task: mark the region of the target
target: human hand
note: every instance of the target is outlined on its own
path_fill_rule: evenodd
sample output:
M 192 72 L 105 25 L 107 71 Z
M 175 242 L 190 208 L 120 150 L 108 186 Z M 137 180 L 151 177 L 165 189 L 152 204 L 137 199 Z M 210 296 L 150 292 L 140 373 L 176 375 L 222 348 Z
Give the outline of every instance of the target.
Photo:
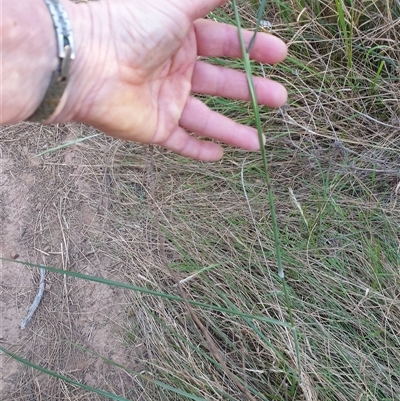
M 242 57 L 236 27 L 200 19 L 217 6 L 224 4 L 225 0 L 145 0 L 105 0 L 84 4 L 63 3 L 69 13 L 77 47 L 77 56 L 65 95 L 64 104 L 50 122 L 73 120 L 89 124 L 112 136 L 137 142 L 158 144 L 177 153 L 196 159 L 207 161 L 219 160 L 224 152 L 219 144 L 198 138 L 198 136 L 213 139 L 248 150 L 259 150 L 257 131 L 253 128 L 241 125 L 211 110 L 199 100 L 192 97 L 191 92 L 244 100 L 249 100 L 249 93 L 245 73 L 211 65 L 197 57 Z M 259 33 L 250 54 L 251 58 L 264 63 L 278 63 L 286 57 L 286 46 L 282 41 L 270 35 Z M 267 79 L 254 78 L 259 103 L 272 107 L 279 107 L 285 103 L 287 96 L 283 86 Z M 245 41 L 249 43 L 253 32 L 244 32 Z

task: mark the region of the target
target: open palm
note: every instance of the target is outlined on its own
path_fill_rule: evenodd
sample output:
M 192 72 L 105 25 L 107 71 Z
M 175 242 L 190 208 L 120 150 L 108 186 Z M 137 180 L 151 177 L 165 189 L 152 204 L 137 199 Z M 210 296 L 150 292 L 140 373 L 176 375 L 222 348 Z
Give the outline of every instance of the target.
M 114 0 L 90 4 L 91 10 L 90 45 L 81 53 L 85 61 L 79 75 L 85 83 L 80 85 L 83 89 L 73 114 L 74 119 L 90 124 L 113 136 L 138 142 L 158 144 L 183 155 L 206 161 L 217 160 L 222 157 L 222 148 L 214 142 L 199 139 L 198 136 L 214 139 L 249 150 L 257 150 L 259 146 L 255 129 L 241 125 L 211 110 L 199 100 L 191 96 L 192 92 L 246 100 L 249 96 L 246 78 L 242 73 L 206 63 L 197 57 L 241 57 L 237 31 L 235 27 L 200 18 L 225 1 L 217 0 L 155 0 L 139 1 Z M 281 41 L 270 35 L 260 34 L 257 38 L 250 57 L 265 63 L 277 63 L 286 56 L 286 47 Z M 281 85 L 266 79 L 255 78 L 258 102 L 273 107 L 281 106 L 286 100 L 286 91 Z M 245 41 L 250 42 L 252 33 L 244 31 Z

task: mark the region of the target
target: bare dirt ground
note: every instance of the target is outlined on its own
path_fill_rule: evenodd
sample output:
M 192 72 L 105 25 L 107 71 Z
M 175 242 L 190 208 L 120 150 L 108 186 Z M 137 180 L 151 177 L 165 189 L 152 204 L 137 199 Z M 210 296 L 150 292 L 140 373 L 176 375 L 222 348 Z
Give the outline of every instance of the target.
M 116 144 L 108 146 L 108 138 L 101 138 L 97 149 L 90 149 L 83 144 L 78 144 L 35 158 L 42 151 L 73 139 L 84 130 L 92 129 L 71 124 L 54 128 L 23 124 L 14 128 L 4 127 L 0 132 L 0 256 L 18 261 L 40 264 L 120 281 L 127 281 L 120 269 L 120 259 L 113 249 L 113 230 L 118 230 L 118 216 L 113 220 L 111 193 L 116 190 L 112 175 L 108 172 L 107 164 Z M 38 290 L 39 270 L 22 264 L 0 260 L 0 311 L 1 315 L 0 342 L 3 347 L 34 363 L 83 383 L 129 398 L 136 387 L 134 376 L 104 362 L 96 353 L 135 371 L 141 371 L 141 361 L 146 351 L 139 338 L 125 338 L 132 307 L 128 296 L 121 289 L 47 272 L 44 297 L 32 320 L 23 331 L 20 326 Z M 28 400 L 75 399 L 96 400 L 104 398 L 66 384 L 31 369 L 0 353 L 0 400 Z

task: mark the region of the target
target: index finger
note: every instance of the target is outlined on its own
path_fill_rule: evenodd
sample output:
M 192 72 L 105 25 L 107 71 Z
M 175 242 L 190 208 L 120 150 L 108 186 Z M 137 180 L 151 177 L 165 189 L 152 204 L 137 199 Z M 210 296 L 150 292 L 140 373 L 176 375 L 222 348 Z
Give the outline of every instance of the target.
M 204 19 L 199 19 L 194 22 L 198 48 L 198 55 L 208 57 L 223 57 L 242 58 L 242 53 L 239 40 L 238 30 L 235 26 Z M 250 53 L 250 58 L 265 63 L 274 64 L 283 61 L 287 54 L 287 48 L 284 42 L 275 36 L 259 32 Z M 250 31 L 242 30 L 244 40 L 246 47 L 249 45 L 254 33 Z

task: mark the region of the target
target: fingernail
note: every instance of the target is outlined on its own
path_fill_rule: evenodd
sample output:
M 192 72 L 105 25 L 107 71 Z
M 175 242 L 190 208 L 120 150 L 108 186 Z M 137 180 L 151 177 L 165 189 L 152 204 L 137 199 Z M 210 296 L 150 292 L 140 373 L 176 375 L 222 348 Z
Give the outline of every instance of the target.
M 256 133 L 254 146 L 254 150 L 260 150 L 260 142 L 258 134 Z M 266 143 L 266 138 L 264 134 L 262 134 L 262 140 L 264 146 Z
M 262 134 L 263 145 L 267 144 L 266 143 L 266 138 L 265 134 Z

